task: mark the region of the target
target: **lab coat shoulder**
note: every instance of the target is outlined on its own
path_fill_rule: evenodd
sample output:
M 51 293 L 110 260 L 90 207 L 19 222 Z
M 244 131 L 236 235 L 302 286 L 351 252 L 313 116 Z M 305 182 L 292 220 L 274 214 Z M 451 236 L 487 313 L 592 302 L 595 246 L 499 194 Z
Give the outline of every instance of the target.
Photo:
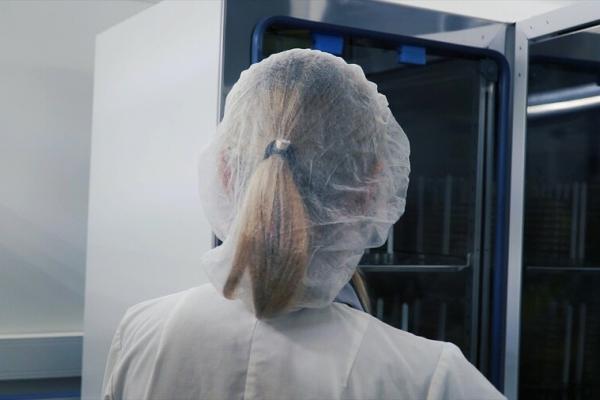
M 103 396 L 105 400 L 113 399 L 115 393 L 120 393 L 123 388 L 123 372 L 132 366 L 132 360 L 140 358 L 148 358 L 152 355 L 146 351 L 158 337 L 157 333 L 161 331 L 165 320 L 169 314 L 190 290 L 183 291 L 144 301 L 131 306 L 126 310 L 118 325 L 113 337 L 107 358 L 103 382 Z
M 257 319 L 244 308 L 241 302 L 225 299 L 211 284 L 204 284 L 184 291 L 144 301 L 128 308 L 115 333 L 107 362 L 104 385 L 104 399 L 179 398 L 222 398 L 225 393 L 243 391 L 243 379 L 247 362 L 247 353 L 252 335 L 252 327 Z M 227 343 L 231 350 L 225 352 L 216 343 Z M 224 374 L 216 365 L 228 365 L 228 374 Z M 173 386 L 181 392 L 177 397 L 173 393 Z
M 399 394 L 404 398 L 431 400 L 492 400 L 504 398 L 463 355 L 458 347 L 451 343 L 427 339 L 392 327 L 369 315 L 370 321 L 369 326 L 353 367 L 347 389 L 347 398 L 398 398 Z M 365 381 L 366 376 L 374 377 L 372 382 Z
M 439 361 L 432 379 L 427 399 L 430 400 L 449 400 L 453 399 L 472 400 L 499 400 L 506 399 L 464 356 L 459 348 L 451 343 L 445 343 Z
M 347 398 L 356 399 L 393 399 L 397 398 L 426 399 L 431 380 L 443 347 L 443 343 L 426 339 L 395 328 L 369 315 L 369 327 L 365 335 L 353 366 L 347 389 Z

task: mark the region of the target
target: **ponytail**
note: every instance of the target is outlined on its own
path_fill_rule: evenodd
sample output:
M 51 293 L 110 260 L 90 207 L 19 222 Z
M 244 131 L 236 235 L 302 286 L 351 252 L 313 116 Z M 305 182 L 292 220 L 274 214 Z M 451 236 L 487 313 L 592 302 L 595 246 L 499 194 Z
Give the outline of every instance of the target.
M 287 309 L 297 295 L 306 271 L 309 257 L 309 242 L 308 219 L 303 200 L 294 179 L 288 160 L 279 156 L 271 156 L 261 161 L 248 183 L 246 195 L 241 211 L 237 245 L 233 259 L 232 269 L 222 290 L 226 298 L 234 298 L 234 293 L 245 273 L 248 270 L 252 288 L 255 313 L 258 318 L 269 317 Z

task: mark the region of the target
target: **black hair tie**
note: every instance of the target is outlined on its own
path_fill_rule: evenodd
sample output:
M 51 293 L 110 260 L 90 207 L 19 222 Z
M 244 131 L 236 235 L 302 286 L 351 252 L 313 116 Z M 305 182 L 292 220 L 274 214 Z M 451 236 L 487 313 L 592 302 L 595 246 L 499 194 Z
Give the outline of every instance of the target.
M 293 149 L 289 140 L 281 139 L 277 139 L 270 142 L 267 146 L 265 150 L 264 159 L 266 159 L 273 155 L 279 155 L 290 162 L 293 162 Z
M 264 160 L 274 155 L 278 155 L 286 161 L 295 182 L 301 192 L 303 188 L 308 188 L 311 186 L 310 181 L 308 183 L 298 169 L 298 166 L 296 162 L 296 149 L 289 140 L 283 139 L 277 139 L 270 142 L 265 149 Z

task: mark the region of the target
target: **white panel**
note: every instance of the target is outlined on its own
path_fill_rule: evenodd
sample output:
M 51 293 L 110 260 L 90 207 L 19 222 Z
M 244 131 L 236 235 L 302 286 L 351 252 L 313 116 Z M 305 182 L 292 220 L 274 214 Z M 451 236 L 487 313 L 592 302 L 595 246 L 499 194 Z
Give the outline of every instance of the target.
M 83 317 L 90 136 L 91 132 L 94 47 L 95 34 L 146 8 L 148 4 L 131 1 L 78 2 L 68 1 L 15 1 L 1 0 L 0 6 L 0 334 L 37 334 L 76 331 L 83 330 Z M 0 350 L 0 363 L 4 358 Z
M 183 1 L 162 2 L 99 35 L 96 44 L 96 59 L 88 232 L 83 377 L 83 398 L 96 399 L 99 395 L 106 355 L 115 327 L 127 307 L 142 300 L 163 295 L 201 284 L 207 280 L 197 265 L 199 258 L 211 245 L 211 233 L 198 202 L 197 156 L 201 147 L 214 132 L 217 120 L 222 8 L 221 1 Z

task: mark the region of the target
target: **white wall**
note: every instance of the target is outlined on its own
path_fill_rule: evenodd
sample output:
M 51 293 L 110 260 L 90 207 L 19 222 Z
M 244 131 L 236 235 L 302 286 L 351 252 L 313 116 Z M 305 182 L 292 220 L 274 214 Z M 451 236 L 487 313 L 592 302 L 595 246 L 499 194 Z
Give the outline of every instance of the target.
M 219 0 L 199 1 L 172 0 L 163 2 L 100 34 L 97 39 L 96 56 L 88 234 L 83 371 L 83 398 L 98 399 L 107 353 L 115 329 L 126 308 L 140 301 L 186 289 L 207 282 L 199 265 L 200 256 L 212 246 L 212 234 L 199 202 L 198 156 L 201 148 L 215 132 L 218 118 L 218 97 L 221 21 L 221 4 Z
M 124 0 L 106 1 L 21 1 L 1 0 L 0 5 L 0 334 L 82 331 L 85 265 L 85 260 L 94 50 L 95 34 L 150 6 L 149 2 Z

